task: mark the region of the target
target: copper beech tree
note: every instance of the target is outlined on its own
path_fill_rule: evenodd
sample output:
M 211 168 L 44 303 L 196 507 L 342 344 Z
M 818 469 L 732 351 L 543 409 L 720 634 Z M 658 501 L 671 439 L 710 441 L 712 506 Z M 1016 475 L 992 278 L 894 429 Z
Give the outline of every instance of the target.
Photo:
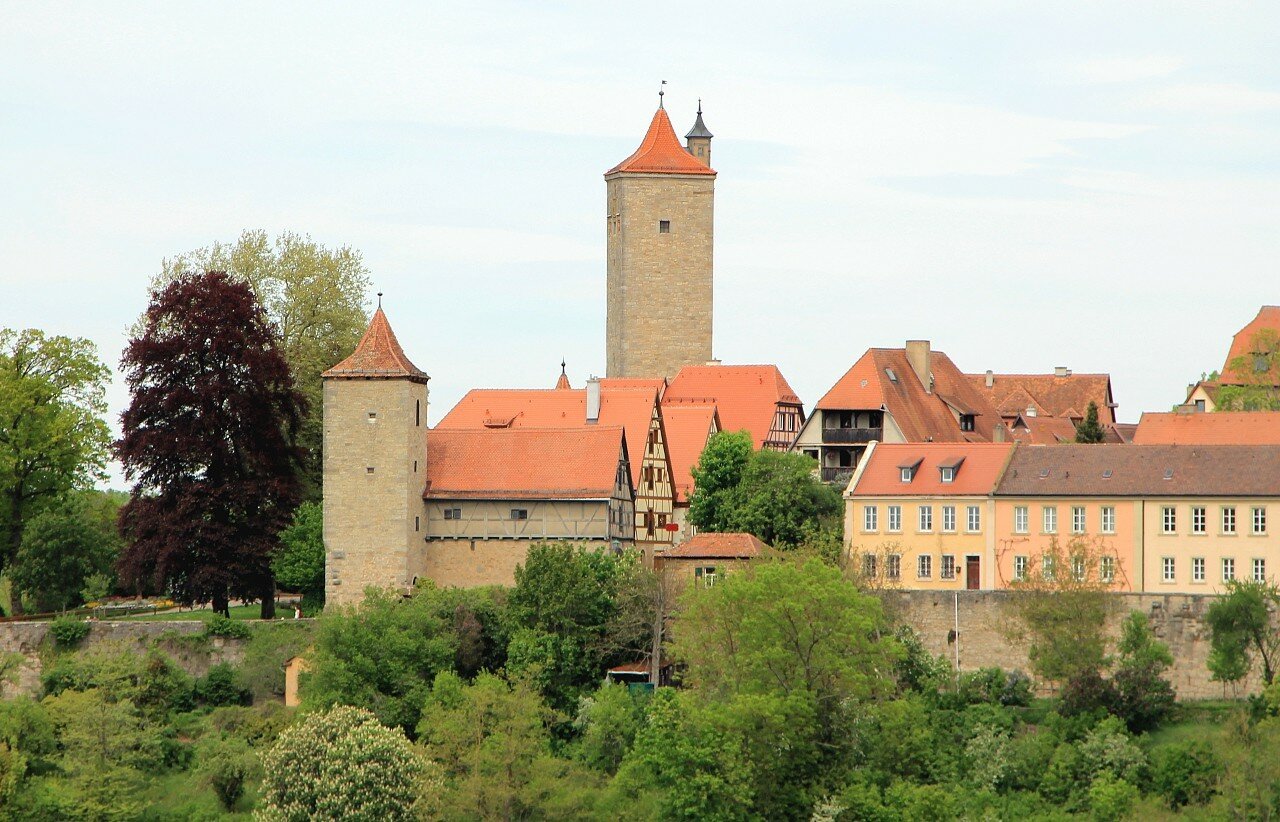
M 219 272 L 182 275 L 154 291 L 139 331 L 126 348 L 121 362 L 133 399 L 122 417 L 122 437 L 115 450 L 134 488 L 119 520 L 127 544 L 119 563 L 125 582 L 162 588 L 183 604 L 212 601 L 214 610 L 227 615 L 229 598 L 261 599 L 263 619 L 274 615 L 274 585 L 270 560 L 301 496 L 299 469 L 302 453 L 296 442 L 306 405 L 279 350 L 278 335 L 248 285 Z

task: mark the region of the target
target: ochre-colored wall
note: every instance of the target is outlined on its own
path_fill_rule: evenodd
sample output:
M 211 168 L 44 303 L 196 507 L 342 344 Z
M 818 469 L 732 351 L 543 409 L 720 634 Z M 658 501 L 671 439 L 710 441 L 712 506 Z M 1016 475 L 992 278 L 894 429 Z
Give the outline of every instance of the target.
M 1223 590 L 1222 559 L 1227 556 L 1235 560 L 1235 580 L 1253 580 L 1253 559 L 1265 559 L 1265 577 L 1274 583 L 1280 575 L 1280 499 L 1213 499 L 1177 499 L 1148 501 L 1145 506 L 1143 529 L 1146 589 L 1153 592 L 1219 593 Z M 1222 508 L 1231 505 L 1236 509 L 1236 534 L 1232 535 L 1222 533 Z M 1266 508 L 1266 534 L 1252 534 L 1252 508 L 1256 506 Z M 1205 534 L 1192 534 L 1192 508 L 1198 506 L 1206 508 Z M 1163 533 L 1163 509 L 1166 505 L 1175 509 L 1175 534 Z M 1205 558 L 1205 581 L 1192 581 L 1192 559 L 1196 557 Z M 1175 580 L 1165 583 L 1163 573 L 1163 557 L 1173 557 Z
M 1056 535 L 1060 550 L 1064 551 L 1071 540 L 1081 536 L 1095 543 L 1100 550 L 1114 553 L 1118 561 L 1115 588 L 1121 591 L 1142 590 L 1142 569 L 1140 529 L 1142 501 L 1121 498 L 1026 498 L 1000 497 L 995 500 L 996 518 L 995 533 L 998 576 L 996 588 L 1004 588 L 1014 580 L 1014 558 L 1020 555 L 1029 557 L 1029 572 L 1039 573 L 1040 569 L 1037 558 L 1048 549 Z M 1101 528 L 1101 509 L 1105 506 L 1115 507 L 1116 516 L 1115 533 L 1102 533 Z M 1057 507 L 1057 526 L 1055 535 L 1043 531 L 1043 510 L 1045 506 Z M 1072 509 L 1075 505 L 1085 507 L 1086 525 L 1083 534 L 1073 534 L 1072 529 Z M 1028 510 L 1028 527 L 1025 534 L 1015 530 L 1015 508 L 1024 505 Z
M 683 365 L 704 364 L 712 358 L 713 193 L 715 177 L 704 175 L 644 174 L 620 173 L 607 180 L 607 371 L 609 377 L 673 377 Z M 659 233 L 660 220 L 670 220 L 670 233 Z
M 991 501 L 985 497 L 923 498 L 919 497 L 879 498 L 858 498 L 846 501 L 844 533 L 846 550 L 854 568 L 861 569 L 862 553 L 875 553 L 878 558 L 880 583 L 893 587 L 923 590 L 945 590 L 964 589 L 966 585 L 965 570 L 967 556 L 979 556 L 982 588 L 992 588 L 991 555 Z M 895 582 L 885 578 L 885 556 L 888 552 L 901 554 L 901 578 Z M 933 512 L 933 529 L 929 532 L 919 531 L 919 507 L 930 504 Z M 888 530 L 888 508 L 893 505 L 902 507 L 902 528 L 896 533 Z M 943 532 L 942 507 L 948 505 L 956 507 L 956 528 L 954 532 Z M 943 554 L 955 556 L 956 571 L 954 579 L 941 578 Z M 980 509 L 980 528 L 974 532 L 967 531 L 967 510 L 973 504 Z M 877 527 L 875 531 L 864 530 L 864 511 L 869 504 L 877 507 Z M 927 579 L 918 576 L 918 558 L 923 554 L 930 555 L 933 573 Z

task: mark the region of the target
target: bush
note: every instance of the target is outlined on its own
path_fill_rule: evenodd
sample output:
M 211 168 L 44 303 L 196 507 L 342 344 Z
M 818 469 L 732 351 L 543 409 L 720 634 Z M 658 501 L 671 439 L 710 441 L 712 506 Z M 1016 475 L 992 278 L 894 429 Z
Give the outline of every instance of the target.
M 1138 789 L 1123 779 L 1119 779 L 1108 773 L 1102 773 L 1092 784 L 1089 789 L 1089 800 L 1093 818 L 1102 822 L 1109 822 L 1126 818 L 1139 797 Z
M 254 774 L 258 766 L 257 758 L 250 746 L 242 739 L 232 737 L 219 739 L 203 746 L 199 754 L 199 770 L 213 789 L 224 809 L 230 813 L 243 794 L 246 781 Z
M 423 766 L 402 731 L 385 727 L 367 710 L 341 705 L 325 713 L 314 714 L 282 733 L 276 744 L 263 757 L 264 774 L 259 814 L 260 819 L 285 821 L 363 819 L 391 822 L 411 819 Z
M 216 614 L 206 623 L 204 635 L 208 637 L 219 637 L 241 639 L 249 639 L 252 635 L 252 629 L 244 622 L 231 619 L 220 614 Z
M 1154 764 L 1152 786 L 1173 810 L 1186 805 L 1201 805 L 1207 803 L 1216 791 L 1217 782 L 1223 771 L 1222 763 L 1209 744 L 1198 740 L 1157 748 L 1153 753 Z
M 252 696 L 248 689 L 241 685 L 236 671 L 227 663 L 220 663 L 211 667 L 207 675 L 196 682 L 195 691 L 196 698 L 203 704 L 214 706 L 247 705 L 252 701 Z
M 72 648 L 76 646 L 88 636 L 91 628 L 90 622 L 70 616 L 58 617 L 51 623 L 50 632 L 54 636 L 56 646 L 63 648 Z

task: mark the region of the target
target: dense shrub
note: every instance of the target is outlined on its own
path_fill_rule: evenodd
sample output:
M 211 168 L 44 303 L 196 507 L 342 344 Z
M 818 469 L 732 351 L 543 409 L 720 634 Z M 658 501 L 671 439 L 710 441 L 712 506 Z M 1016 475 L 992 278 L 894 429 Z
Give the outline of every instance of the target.
M 228 663 L 220 663 L 211 667 L 206 676 L 197 681 L 195 687 L 196 698 L 205 705 L 216 706 L 248 705 L 252 700 L 252 693 L 241 684 L 238 672 Z
M 1173 810 L 1186 805 L 1200 805 L 1208 802 L 1215 792 L 1218 779 L 1224 769 L 1220 759 L 1206 742 L 1194 740 L 1157 748 L 1153 753 L 1153 766 L 1152 786 Z
M 249 639 L 252 635 L 252 630 L 248 624 L 242 621 L 232 619 L 216 613 L 207 621 L 204 632 L 205 636 L 241 639 Z
M 212 787 L 224 810 L 232 811 L 243 794 L 246 782 L 258 770 L 258 760 L 253 750 L 244 740 L 234 737 L 215 739 L 201 747 L 198 758 L 200 772 Z
M 54 619 L 50 626 L 50 632 L 54 639 L 57 646 L 63 648 L 72 648 L 76 646 L 87 637 L 91 629 L 90 622 L 71 616 L 64 616 Z

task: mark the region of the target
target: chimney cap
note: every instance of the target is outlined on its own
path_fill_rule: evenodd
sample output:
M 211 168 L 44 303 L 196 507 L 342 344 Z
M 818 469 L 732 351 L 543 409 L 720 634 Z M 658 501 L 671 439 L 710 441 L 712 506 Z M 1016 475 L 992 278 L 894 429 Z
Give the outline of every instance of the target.
M 1056 366 L 1054 370 L 1054 375 L 1057 377 L 1070 377 L 1072 373 L 1071 369 L 1065 366 Z

